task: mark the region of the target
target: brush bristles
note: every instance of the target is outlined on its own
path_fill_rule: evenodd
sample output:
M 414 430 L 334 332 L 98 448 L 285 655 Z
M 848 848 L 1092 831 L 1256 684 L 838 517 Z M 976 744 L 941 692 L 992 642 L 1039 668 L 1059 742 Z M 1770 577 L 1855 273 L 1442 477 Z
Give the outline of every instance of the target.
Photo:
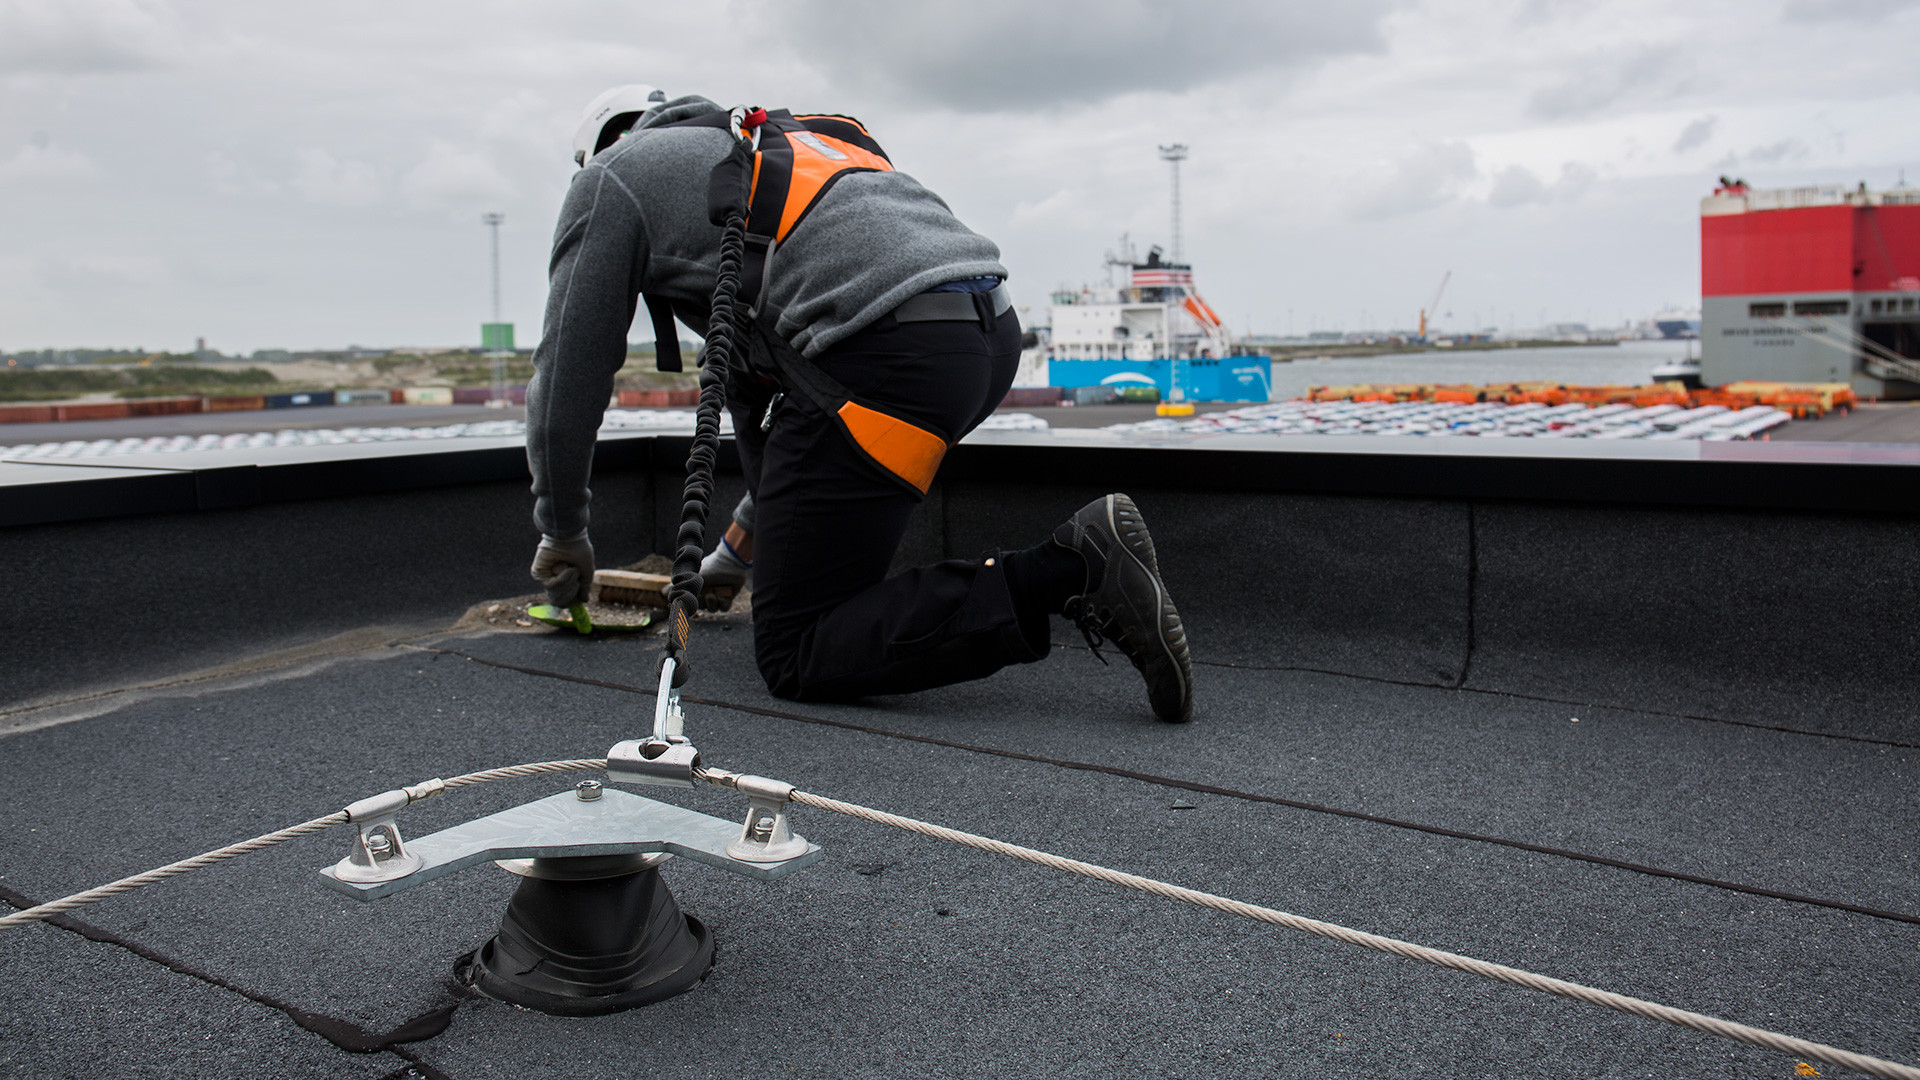
M 665 590 L 671 579 L 666 575 L 614 570 L 598 570 L 593 579 L 598 589 L 598 601 L 605 604 L 622 604 L 665 609 L 667 605 Z

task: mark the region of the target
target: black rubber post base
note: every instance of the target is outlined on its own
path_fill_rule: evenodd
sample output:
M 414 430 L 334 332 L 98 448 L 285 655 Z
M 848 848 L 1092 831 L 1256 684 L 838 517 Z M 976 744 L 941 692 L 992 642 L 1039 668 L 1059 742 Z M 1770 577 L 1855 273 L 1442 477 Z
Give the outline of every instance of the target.
M 513 895 L 498 934 L 482 948 L 462 958 L 455 968 L 459 978 L 485 995 L 547 1014 L 567 1016 L 603 1015 L 635 1008 L 685 992 L 699 983 L 712 967 L 715 945 L 710 933 L 701 922 L 681 912 L 656 869 L 643 869 L 629 874 L 585 880 L 553 880 L 527 876 Z

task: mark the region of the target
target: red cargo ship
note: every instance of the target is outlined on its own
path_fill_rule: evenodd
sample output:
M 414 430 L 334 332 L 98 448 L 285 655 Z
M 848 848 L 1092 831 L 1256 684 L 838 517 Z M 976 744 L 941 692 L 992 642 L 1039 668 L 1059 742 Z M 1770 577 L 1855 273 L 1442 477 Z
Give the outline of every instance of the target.
M 1757 190 L 1740 181 L 1724 180 L 1702 204 L 1702 381 L 1711 386 L 1746 380 L 1850 384 L 1863 397 L 1920 398 L 1920 189 L 1899 188 L 1883 192 L 1828 186 Z

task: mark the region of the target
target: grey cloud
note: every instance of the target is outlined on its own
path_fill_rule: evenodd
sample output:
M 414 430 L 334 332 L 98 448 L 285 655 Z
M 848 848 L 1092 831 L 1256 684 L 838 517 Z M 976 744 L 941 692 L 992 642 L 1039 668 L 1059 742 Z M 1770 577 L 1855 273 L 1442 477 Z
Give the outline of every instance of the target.
M 1783 10 L 1784 21 L 1807 23 L 1839 21 L 1878 22 L 1898 13 L 1920 7 L 1920 0 L 1789 0 Z
M 1438 206 L 1452 199 L 1462 187 L 1478 175 L 1473 148 L 1462 142 L 1428 144 L 1401 161 L 1384 183 L 1363 195 L 1353 207 L 1354 216 L 1364 219 L 1383 219 L 1415 213 Z
M 1675 153 L 1686 153 L 1702 146 L 1711 139 L 1717 125 L 1717 116 L 1707 116 L 1689 123 L 1674 143 L 1672 148 Z
M 309 201 L 349 206 L 367 205 L 379 200 L 383 193 L 383 183 L 377 170 L 363 162 L 339 160 L 324 150 L 304 147 L 296 153 L 301 167 L 292 182 L 293 188 Z
M 1554 186 L 1555 197 L 1565 201 L 1571 201 L 1577 199 L 1587 191 L 1598 178 L 1598 173 L 1593 167 L 1579 162 L 1568 162 L 1563 164 L 1560 177 Z
M 1790 158 L 1806 157 L 1807 149 L 1799 139 L 1790 138 L 1766 146 L 1754 148 L 1745 155 L 1746 162 L 1768 164 L 1775 164 Z
M 1523 26 L 1539 25 L 1555 21 L 1563 17 L 1576 16 L 1586 10 L 1588 6 L 1583 0 L 1528 0 L 1521 7 L 1515 18 L 1516 24 Z
M 442 206 L 508 198 L 514 194 L 514 185 L 499 170 L 485 151 L 436 140 L 429 146 L 426 156 L 401 179 L 402 188 L 410 199 L 418 206 Z
M 1550 121 L 1580 118 L 1598 113 L 1618 104 L 1651 101 L 1670 95 L 1687 80 L 1687 57 L 1677 45 L 1648 49 L 1623 58 L 1610 55 L 1589 58 L 1572 66 L 1574 70 L 1562 82 L 1535 90 L 1529 104 L 1529 113 L 1537 119 Z
M 93 161 L 84 154 L 56 146 L 41 132 L 11 156 L 0 160 L 0 181 L 34 180 L 52 182 L 63 182 L 95 176 L 98 171 Z
M 0 0 L 0 71 L 87 74 L 133 70 L 160 65 L 178 37 L 174 14 L 165 4 L 140 0 L 102 0 L 93 4 L 60 0 Z
M 798 59 L 821 67 L 825 75 L 914 100 L 966 111 L 1012 110 L 1053 105 L 1096 103 L 1132 91 L 1180 91 L 1258 70 L 1289 71 L 1338 55 L 1384 51 L 1381 16 L 1408 0 L 1357 0 L 1331 5 L 1253 0 L 1192 4 L 1171 0 L 1070 0 L 1041 4 L 1009 0 L 976 0 L 959 6 L 907 4 L 883 0 L 745 0 L 755 19 L 770 27 L 759 42 L 788 41 Z
M 1546 201 L 1548 194 L 1548 187 L 1529 170 L 1522 166 L 1513 165 L 1497 173 L 1488 200 L 1489 204 L 1498 208 L 1508 208 Z
M 156 280 L 161 274 L 161 268 L 153 260 L 119 256 L 77 256 L 45 255 L 36 261 L 35 276 L 41 286 L 50 290 L 86 294 L 144 287 Z
M 1569 202 L 1579 198 L 1597 178 L 1597 170 L 1583 163 L 1567 162 L 1562 165 L 1559 178 L 1551 185 L 1542 181 L 1530 170 L 1518 165 L 1510 166 L 1496 174 L 1488 199 L 1489 205 L 1502 209 L 1555 202 Z
M 1776 142 L 1752 148 L 1745 152 L 1730 154 L 1714 164 L 1715 169 L 1731 169 L 1744 166 L 1761 165 L 1775 165 L 1786 161 L 1807 159 L 1810 152 L 1806 143 L 1798 138 L 1788 138 Z

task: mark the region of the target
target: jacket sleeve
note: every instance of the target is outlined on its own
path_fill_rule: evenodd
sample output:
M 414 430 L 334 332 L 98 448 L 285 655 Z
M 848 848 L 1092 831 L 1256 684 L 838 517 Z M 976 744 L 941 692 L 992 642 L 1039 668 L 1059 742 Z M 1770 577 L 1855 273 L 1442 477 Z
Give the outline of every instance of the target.
M 589 479 L 597 434 L 611 396 L 614 376 L 626 361 L 628 336 L 647 259 L 648 240 L 643 216 L 629 191 L 604 168 L 590 167 L 577 175 L 563 205 L 555 235 L 542 337 L 534 356 L 535 372 L 527 393 L 527 453 L 535 500 L 534 521 L 543 534 L 562 539 L 582 535 L 589 527 Z

